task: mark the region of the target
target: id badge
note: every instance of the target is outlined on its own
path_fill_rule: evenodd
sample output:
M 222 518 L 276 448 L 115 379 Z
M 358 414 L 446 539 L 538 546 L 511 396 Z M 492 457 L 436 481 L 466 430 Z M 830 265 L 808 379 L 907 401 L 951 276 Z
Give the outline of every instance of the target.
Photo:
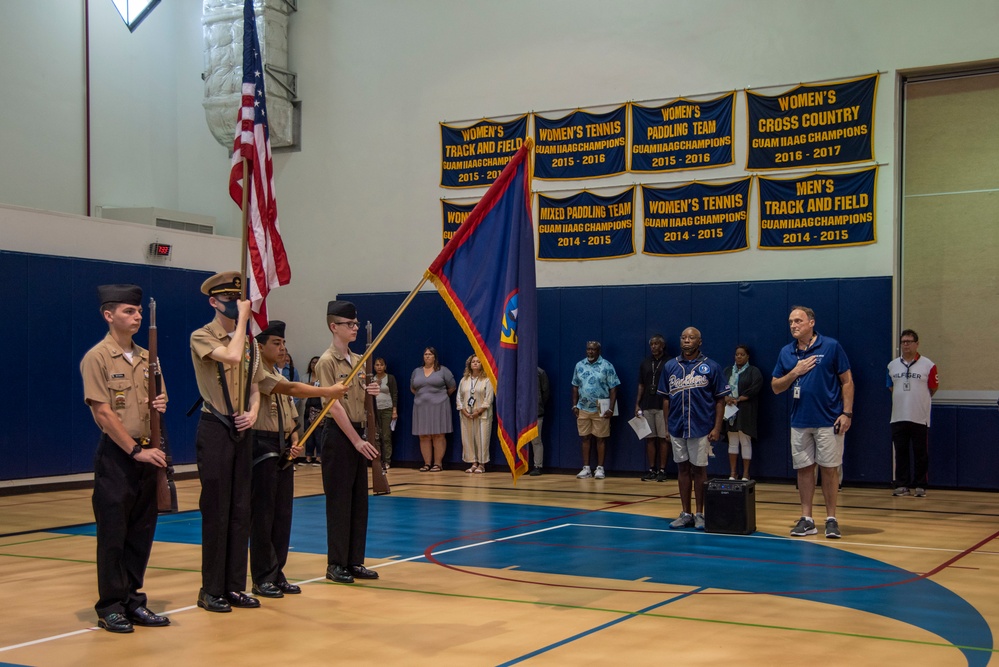
M 800 386 L 794 386 L 793 389 L 793 398 L 796 399 L 800 399 L 801 394 L 801 390 Z
M 903 391 L 907 391 L 906 392 L 910 391 L 910 382 L 908 381 L 904 381 L 903 384 Z

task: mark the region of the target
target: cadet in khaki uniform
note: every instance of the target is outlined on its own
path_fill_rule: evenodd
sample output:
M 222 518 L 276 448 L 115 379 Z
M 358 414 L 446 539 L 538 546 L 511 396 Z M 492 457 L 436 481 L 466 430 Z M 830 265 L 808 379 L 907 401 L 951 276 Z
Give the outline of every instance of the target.
M 326 504 L 328 555 L 327 578 L 340 583 L 353 583 L 355 578 L 377 579 L 379 574 L 363 566 L 366 538 L 368 507 L 368 483 L 367 462 L 379 456 L 378 449 L 358 435 L 365 422 L 365 387 L 357 381 L 347 392 L 343 399 L 334 404 L 325 419 L 322 435 L 322 473 Z M 320 386 L 327 387 L 345 380 L 361 356 L 350 353 L 348 345 L 357 338 L 359 325 L 356 308 L 352 302 L 332 301 L 328 303 L 327 322 L 333 337 L 330 348 L 321 356 L 315 367 Z M 378 382 L 367 384 L 367 391 L 375 396 L 379 391 Z
M 239 299 L 242 279 L 238 271 L 215 274 L 201 285 L 201 290 L 215 314 L 214 320 L 191 334 L 190 342 L 194 371 L 200 394 L 204 402 L 196 434 L 197 463 L 202 488 L 199 505 L 202 515 L 202 585 L 197 605 L 211 612 L 230 612 L 233 606 L 248 608 L 259 607 L 259 601 L 245 594 L 249 535 L 252 435 L 249 430 L 256 420 L 259 407 L 258 383 L 264 375 L 255 343 L 247 344 L 246 330 L 250 312 L 250 301 Z M 237 374 L 243 374 L 244 401 L 237 396 Z
M 317 397 L 326 400 L 343 397 L 347 390 L 342 384 L 322 388 L 286 380 L 275 367 L 285 351 L 285 322 L 274 320 L 255 338 L 259 345 L 264 377 L 259 383 L 260 408 L 253 432 L 254 437 L 251 503 L 250 565 L 254 595 L 279 599 L 285 594 L 300 594 L 302 588 L 288 582 L 283 571 L 289 550 L 294 494 L 294 470 L 290 462 L 300 455 L 297 409 L 290 397 L 301 398 Z
M 156 492 L 156 467 L 166 467 L 165 453 L 157 448 L 144 447 L 139 443 L 149 444 L 148 352 L 131 341 L 142 321 L 142 289 L 134 285 L 104 285 L 97 288 L 101 313 L 110 330 L 103 340 L 85 354 L 80 366 L 85 398 L 102 433 L 95 455 L 93 505 L 97 531 L 97 572 L 99 600 L 95 607 L 100 627 L 115 633 L 133 633 L 133 625 L 164 626 L 171 622 L 167 617 L 154 614 L 146 608 L 147 596 L 140 592 L 153 541 L 157 515 Z M 166 396 L 162 393 L 153 400 L 153 407 L 162 414 L 166 408 Z

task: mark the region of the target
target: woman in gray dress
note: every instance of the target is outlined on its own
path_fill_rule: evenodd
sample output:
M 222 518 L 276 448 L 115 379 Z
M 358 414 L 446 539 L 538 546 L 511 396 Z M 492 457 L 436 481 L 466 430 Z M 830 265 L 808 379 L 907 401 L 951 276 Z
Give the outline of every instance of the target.
M 440 365 L 436 350 L 432 347 L 426 347 L 423 356 L 423 366 L 416 368 L 411 375 L 411 390 L 415 396 L 412 423 L 412 433 L 420 438 L 420 446 L 424 464 L 418 471 L 422 472 L 441 472 L 446 443 L 445 435 L 452 432 L 452 411 L 449 397 L 456 389 L 456 382 L 450 370 Z

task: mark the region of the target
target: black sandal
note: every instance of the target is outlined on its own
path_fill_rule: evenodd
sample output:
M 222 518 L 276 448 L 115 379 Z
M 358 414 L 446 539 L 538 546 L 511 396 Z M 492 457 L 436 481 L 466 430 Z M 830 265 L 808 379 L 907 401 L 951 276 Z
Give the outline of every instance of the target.
M 424 465 L 418 469 L 418 472 L 428 472 L 431 470 L 430 466 L 426 465 Z
M 429 472 L 440 472 L 443 470 L 440 466 L 435 464 L 430 469 L 429 467 Z

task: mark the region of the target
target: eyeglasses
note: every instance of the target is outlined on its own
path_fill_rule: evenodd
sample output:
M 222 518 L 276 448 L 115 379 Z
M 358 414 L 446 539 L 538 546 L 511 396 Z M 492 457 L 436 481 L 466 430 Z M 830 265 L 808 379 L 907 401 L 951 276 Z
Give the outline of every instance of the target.
M 902 344 L 915 344 L 917 341 L 910 339 L 904 339 L 899 342 Z
M 355 320 L 355 321 L 334 322 L 335 325 L 342 325 L 346 326 L 351 329 L 358 329 L 360 325 L 360 322 Z

